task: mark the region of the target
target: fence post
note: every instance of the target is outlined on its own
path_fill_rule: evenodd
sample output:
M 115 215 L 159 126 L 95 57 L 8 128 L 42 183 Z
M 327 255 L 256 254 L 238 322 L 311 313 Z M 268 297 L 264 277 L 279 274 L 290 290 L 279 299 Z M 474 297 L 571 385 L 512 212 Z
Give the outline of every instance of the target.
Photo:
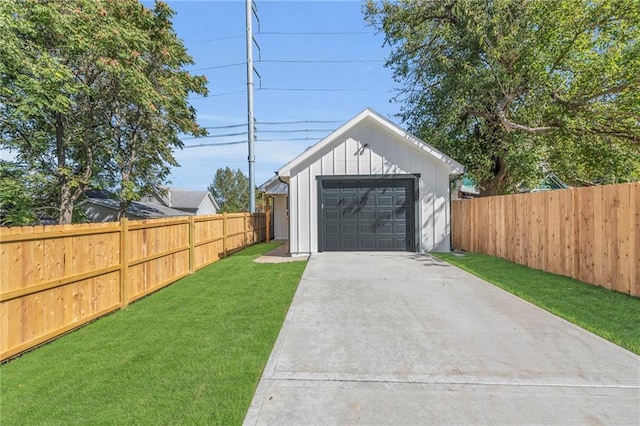
M 250 213 L 245 213 L 244 216 L 243 220 L 244 236 L 244 242 L 243 247 L 245 247 L 245 248 L 249 245 L 248 230 L 248 225 L 247 220 Z
M 223 257 L 227 258 L 227 213 L 223 213 Z
M 271 215 L 269 198 L 267 197 L 266 207 L 265 218 L 265 241 L 268 242 L 270 241 L 270 227 Z
M 127 248 L 128 246 L 127 242 L 128 238 L 128 220 L 126 217 L 121 219 L 120 224 L 120 299 L 122 308 L 126 308 L 129 303 L 129 294 L 128 271 L 128 252 Z
M 190 216 L 189 219 L 189 272 L 192 273 L 195 271 L 195 216 Z

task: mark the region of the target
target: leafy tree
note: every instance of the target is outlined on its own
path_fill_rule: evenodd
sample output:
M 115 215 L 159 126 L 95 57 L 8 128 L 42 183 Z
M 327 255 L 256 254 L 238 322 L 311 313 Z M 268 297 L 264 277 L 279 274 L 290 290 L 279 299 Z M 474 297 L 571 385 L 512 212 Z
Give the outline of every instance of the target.
M 55 178 L 59 195 L 59 223 L 71 223 L 74 204 L 89 186 L 112 185 L 119 194 L 123 211 L 129 201 L 136 198 L 141 189 L 158 183 L 166 177 L 169 165 L 176 165 L 172 149 L 181 145 L 177 135 L 183 133 L 199 136 L 206 132 L 195 123 L 195 110 L 186 103 L 189 92 L 206 94 L 205 77 L 190 76 L 182 67 L 193 62 L 172 29 L 170 18 L 173 12 L 161 1 L 151 10 L 136 1 L 78 0 L 59 1 L 7 0 L 0 3 L 0 127 L 1 145 L 16 152 L 19 161 L 44 174 Z
M 208 189 L 211 193 L 218 204 L 220 208 L 220 213 L 228 213 L 248 211 L 249 197 L 249 184 L 248 177 L 239 169 L 234 172 L 228 167 L 224 168 L 219 168 L 216 172 L 214 180 Z
M 554 171 L 565 179 L 623 181 L 636 178 L 640 162 L 640 10 L 636 0 L 567 0 L 545 1 L 517 0 L 408 0 L 376 2 L 369 0 L 365 7 L 366 20 L 384 33 L 392 52 L 386 65 L 394 70 L 394 78 L 403 86 L 394 100 L 402 103 L 401 116 L 413 132 L 465 164 L 485 195 L 512 191 L 518 182 L 532 183 L 541 176 L 541 166 Z
M 37 222 L 37 217 L 35 214 L 35 194 L 31 186 L 28 182 L 28 172 L 23 168 L 16 164 L 2 160 L 0 160 L 0 225 L 28 225 Z
M 10 161 L 0 160 L 0 226 L 31 225 L 42 223 L 43 219 L 49 219 L 57 215 L 57 209 L 55 205 L 55 200 L 52 196 L 55 192 L 51 180 L 39 172 L 30 170 L 25 165 Z

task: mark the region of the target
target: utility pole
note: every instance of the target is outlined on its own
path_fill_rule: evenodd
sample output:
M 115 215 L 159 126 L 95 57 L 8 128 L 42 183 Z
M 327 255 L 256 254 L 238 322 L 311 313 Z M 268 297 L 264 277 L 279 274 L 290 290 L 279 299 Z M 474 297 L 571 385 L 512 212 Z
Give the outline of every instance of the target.
M 247 97 L 248 119 L 248 150 L 249 180 L 249 213 L 255 213 L 255 155 L 254 151 L 255 139 L 254 114 L 254 101 L 253 97 L 254 91 L 253 74 L 254 70 L 253 61 L 253 33 L 252 29 L 253 11 L 253 0 L 246 0 L 246 41 L 247 63 Z

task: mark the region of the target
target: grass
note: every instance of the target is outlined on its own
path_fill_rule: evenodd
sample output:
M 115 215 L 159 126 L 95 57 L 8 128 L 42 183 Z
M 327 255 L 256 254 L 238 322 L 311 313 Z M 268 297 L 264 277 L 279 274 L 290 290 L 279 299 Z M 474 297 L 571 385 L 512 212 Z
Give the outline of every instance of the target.
M 307 262 L 259 264 L 252 260 L 277 246 L 277 242 L 252 246 L 214 264 L 128 307 L 30 352 L 0 367 L 1 402 L 0 424 L 58 424 L 62 425 L 83 424 L 241 424 Z
M 438 257 L 552 313 L 640 355 L 640 298 L 636 298 L 572 279 L 519 265 L 502 259 L 482 254 L 466 253 L 461 257 L 453 254 L 433 253 Z

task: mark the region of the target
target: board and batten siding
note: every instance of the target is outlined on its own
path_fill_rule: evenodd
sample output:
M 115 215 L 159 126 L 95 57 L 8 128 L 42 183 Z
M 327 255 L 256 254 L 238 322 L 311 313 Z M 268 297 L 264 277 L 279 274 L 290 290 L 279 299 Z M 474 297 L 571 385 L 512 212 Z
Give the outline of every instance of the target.
M 449 237 L 450 230 L 449 213 L 449 170 L 442 162 L 427 155 L 418 148 L 398 140 L 398 135 L 372 121 L 364 120 L 347 130 L 333 143 L 329 145 L 297 168 L 292 169 L 289 183 L 290 203 L 290 249 L 292 254 L 302 254 L 318 252 L 318 195 L 317 176 L 346 175 L 356 175 L 380 177 L 387 175 L 419 174 L 419 213 L 417 235 L 421 252 L 436 251 L 448 251 L 450 246 Z
M 287 196 L 282 194 L 278 194 L 273 196 L 274 202 L 274 212 L 271 217 L 274 222 L 274 238 L 277 240 L 288 240 L 288 235 L 287 206 Z

